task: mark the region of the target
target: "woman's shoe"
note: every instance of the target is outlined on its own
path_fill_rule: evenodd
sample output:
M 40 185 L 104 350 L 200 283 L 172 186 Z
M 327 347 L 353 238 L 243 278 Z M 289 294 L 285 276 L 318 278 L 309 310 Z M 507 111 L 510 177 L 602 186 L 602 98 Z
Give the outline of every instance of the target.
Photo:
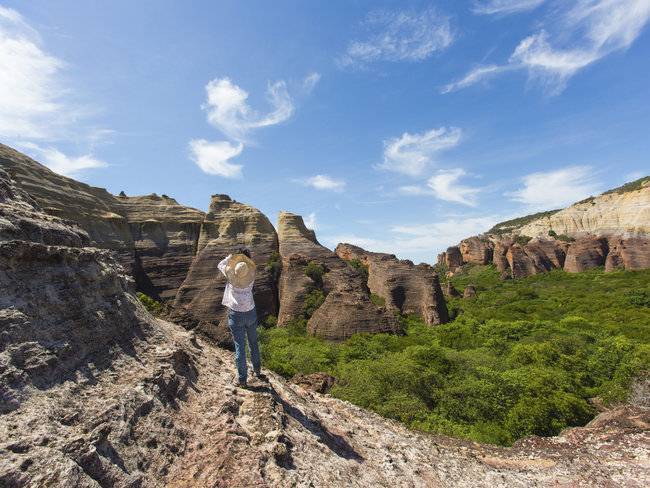
M 264 382 L 268 382 L 268 377 L 264 374 L 260 372 L 254 372 L 254 376 L 259 380 Z

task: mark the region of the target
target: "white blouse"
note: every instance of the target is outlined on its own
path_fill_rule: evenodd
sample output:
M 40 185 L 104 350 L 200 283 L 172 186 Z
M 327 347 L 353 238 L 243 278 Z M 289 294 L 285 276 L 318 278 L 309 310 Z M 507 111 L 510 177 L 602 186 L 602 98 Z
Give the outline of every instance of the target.
M 234 311 L 241 312 L 247 312 L 253 309 L 255 306 L 252 290 L 254 282 L 244 288 L 236 288 L 228 281 L 225 288 L 223 297 L 222 304 Z M 229 261 L 232 257 L 232 254 L 230 254 L 218 264 L 218 268 L 227 279 L 226 270 Z

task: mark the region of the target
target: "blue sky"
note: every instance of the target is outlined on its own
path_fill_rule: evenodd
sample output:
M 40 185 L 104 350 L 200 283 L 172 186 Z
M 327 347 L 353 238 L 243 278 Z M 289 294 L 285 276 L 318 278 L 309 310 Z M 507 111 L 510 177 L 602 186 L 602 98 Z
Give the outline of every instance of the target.
M 206 210 L 211 193 L 224 193 L 262 209 L 274 223 L 280 209 L 302 214 L 326 246 L 346 241 L 418 261 L 434 262 L 437 252 L 506 218 L 559 207 L 648 173 L 650 118 L 650 0 L 313 1 L 114 2 L 46 1 L 0 2 L 0 140 L 27 153 L 57 171 L 114 192 L 168 194 L 184 204 Z

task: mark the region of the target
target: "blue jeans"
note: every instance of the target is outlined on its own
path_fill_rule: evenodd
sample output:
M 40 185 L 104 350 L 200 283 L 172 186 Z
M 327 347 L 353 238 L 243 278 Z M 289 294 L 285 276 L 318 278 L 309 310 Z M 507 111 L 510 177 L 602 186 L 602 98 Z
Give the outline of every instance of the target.
M 235 346 L 235 362 L 238 372 L 238 378 L 241 383 L 247 382 L 247 374 L 246 351 L 245 344 L 247 335 L 253 369 L 256 373 L 260 373 L 261 368 L 261 364 L 257 333 L 256 329 L 257 323 L 257 313 L 255 308 L 246 312 L 228 311 L 228 325 L 234 340 Z

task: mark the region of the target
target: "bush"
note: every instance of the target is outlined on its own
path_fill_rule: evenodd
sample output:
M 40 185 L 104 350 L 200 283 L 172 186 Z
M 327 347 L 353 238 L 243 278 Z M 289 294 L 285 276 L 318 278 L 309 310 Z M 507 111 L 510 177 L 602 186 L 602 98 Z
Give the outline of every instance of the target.
M 153 315 L 159 315 L 163 312 L 163 307 L 161 303 L 157 301 L 145 294 L 141 292 L 137 292 L 137 297 L 147 310 Z
M 314 289 L 306 295 L 303 304 L 303 316 L 307 319 L 311 318 L 314 312 L 324 303 L 325 299 L 325 295 L 323 291 L 319 289 Z
M 524 235 L 519 235 L 515 237 L 514 242 L 519 245 L 524 246 L 529 243 L 531 239 L 532 241 L 532 237 Z
M 370 298 L 373 304 L 377 306 L 381 307 L 385 306 L 385 298 L 373 293 L 370 293 Z
M 368 266 L 363 264 L 359 259 L 354 259 L 346 261 L 348 264 L 355 269 L 364 277 L 364 281 L 368 282 L 367 281 L 369 275 Z
M 322 280 L 325 270 L 323 266 L 315 261 L 310 261 L 305 268 L 304 272 L 306 276 L 310 278 L 318 288 L 321 288 L 323 284 Z
M 273 252 L 269 258 L 267 262 L 265 267 L 266 271 L 270 273 L 274 281 L 277 281 L 280 275 L 281 271 L 281 258 L 279 252 Z

